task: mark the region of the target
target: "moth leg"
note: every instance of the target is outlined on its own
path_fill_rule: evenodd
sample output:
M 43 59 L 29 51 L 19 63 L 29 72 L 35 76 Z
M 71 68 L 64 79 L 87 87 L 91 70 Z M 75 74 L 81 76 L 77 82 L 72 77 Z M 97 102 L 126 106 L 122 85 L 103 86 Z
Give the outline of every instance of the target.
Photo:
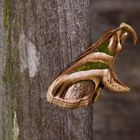
M 103 86 L 99 86 L 95 92 L 95 94 L 93 98 L 94 101 L 92 102 L 96 102 L 99 98 L 101 96 L 101 92 L 103 88 Z
M 100 90 L 102 90 L 99 88 L 103 88 L 101 86 L 101 79 L 102 81 L 101 77 L 96 77 L 92 78 L 93 83 L 94 81 L 95 87 L 94 93 L 92 98 L 93 102 L 97 100 L 100 94 Z

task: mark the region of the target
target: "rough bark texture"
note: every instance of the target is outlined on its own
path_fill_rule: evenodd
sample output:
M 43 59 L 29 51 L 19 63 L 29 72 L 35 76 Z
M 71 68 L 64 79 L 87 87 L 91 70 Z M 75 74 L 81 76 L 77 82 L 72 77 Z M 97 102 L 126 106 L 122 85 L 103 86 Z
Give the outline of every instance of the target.
M 89 17 L 90 11 L 90 0 L 16 0 L 0 0 L 0 140 L 11 140 L 18 135 L 18 127 L 17 127 L 15 111 L 13 103 L 13 99 L 10 93 L 17 93 L 17 101 L 18 123 L 20 130 L 20 140 L 45 140 L 66 139 L 70 140 L 81 139 L 86 140 L 90 139 L 99 140 L 140 140 L 140 106 L 139 108 L 140 98 L 139 94 L 140 90 L 139 86 L 140 80 L 140 68 L 139 61 L 140 43 L 134 48 L 130 48 L 128 43 L 125 50 L 119 58 L 118 69 L 121 78 L 133 88 L 129 94 L 119 95 L 115 95 L 108 91 L 104 92 L 100 101 L 94 104 L 94 111 L 93 132 L 92 129 L 92 118 L 93 114 L 92 107 L 70 111 L 53 106 L 47 103 L 45 96 L 48 87 L 53 80 L 80 52 L 90 45 Z M 116 27 L 122 22 L 126 22 L 132 25 L 136 30 L 140 37 L 140 22 L 139 18 L 140 12 L 140 5 L 139 0 L 116 0 L 95 0 L 91 6 L 93 16 L 92 17 L 92 40 L 94 41 L 100 37 L 103 33 L 112 27 Z M 9 59 L 10 54 L 16 53 L 14 48 L 18 48 L 18 55 L 12 55 L 11 59 Z M 16 91 L 9 93 L 9 87 L 11 92 L 11 84 L 15 86 Z M 13 71 L 12 66 L 14 61 L 17 68 Z M 19 84 L 12 78 L 15 74 Z M 15 62 L 13 56 L 19 57 L 17 62 Z M 8 15 L 10 9 L 10 19 Z M 13 34 L 13 39 L 12 36 L 9 34 Z
M 10 6 L 8 4 L 6 8 L 5 6 L 7 1 L 1 0 L 0 1 L 0 139 L 3 140 L 9 140 L 13 139 L 14 136 L 13 131 L 14 126 L 13 125 L 13 114 L 14 110 L 13 105 L 13 99 L 10 92 L 9 93 L 10 87 L 9 89 L 10 79 L 10 75 L 8 75 L 10 69 L 11 69 L 7 62 L 8 58 L 9 58 L 7 49 L 8 45 L 8 42 L 7 42 L 9 34 L 7 27 L 7 22 L 6 15 L 8 15 L 9 14 L 4 11 Z M 8 76 L 9 82 L 7 82 L 8 80 L 5 79 L 6 75 Z
M 19 139 L 22 140 L 56 140 L 54 139 L 63 140 L 91 140 L 93 136 L 92 127 L 93 116 L 92 107 L 70 110 L 63 109 L 53 105 L 50 105 L 46 100 L 46 94 L 48 87 L 57 75 L 74 59 L 87 47 L 90 45 L 90 9 L 91 1 L 89 0 L 51 0 L 24 0 L 20 1 L 14 0 L 5 0 L 7 6 L 6 10 L 5 27 L 8 32 L 8 36 L 7 43 L 8 41 L 6 65 L 7 70 L 5 80 L 11 95 L 17 98 L 11 99 L 15 101 L 17 116 L 17 123 L 14 117 L 14 128 L 18 134 L 17 124 L 18 122 L 19 134 Z M 8 140 L 10 139 L 4 136 L 3 140 Z M 8 14 L 10 14 L 10 19 L 8 15 Z

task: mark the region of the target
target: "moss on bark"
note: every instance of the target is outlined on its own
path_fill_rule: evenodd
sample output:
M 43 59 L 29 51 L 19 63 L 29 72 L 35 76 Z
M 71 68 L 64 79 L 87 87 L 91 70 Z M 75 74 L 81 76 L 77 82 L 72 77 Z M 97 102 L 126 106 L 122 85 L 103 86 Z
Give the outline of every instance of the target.
M 3 3 L 3 23 L 5 30 L 5 34 L 4 39 L 6 50 L 6 54 L 5 59 L 6 59 L 5 63 L 5 67 L 3 75 L 3 83 L 5 87 L 6 90 L 5 93 L 6 98 L 9 100 L 7 108 L 8 116 L 7 115 L 5 119 L 4 117 L 4 121 L 3 132 L 6 134 L 2 134 L 6 136 L 3 137 L 8 140 L 17 140 L 18 138 L 17 127 L 18 127 L 16 115 L 16 107 L 17 109 L 16 102 L 16 97 L 14 93 L 15 74 L 15 67 L 18 55 L 18 50 L 15 46 L 15 49 L 12 45 L 12 36 L 11 31 L 12 26 L 11 17 L 11 13 L 10 0 L 4 0 Z M 7 130 L 9 130 L 9 133 L 6 133 Z

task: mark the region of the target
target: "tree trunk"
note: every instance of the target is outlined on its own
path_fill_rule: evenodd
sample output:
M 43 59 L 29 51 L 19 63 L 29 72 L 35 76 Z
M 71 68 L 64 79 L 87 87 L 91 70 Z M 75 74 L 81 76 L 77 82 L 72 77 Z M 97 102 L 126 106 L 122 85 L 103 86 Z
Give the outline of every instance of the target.
M 90 45 L 90 22 L 91 14 L 90 10 L 91 0 L 45 0 L 24 0 L 20 1 L 16 0 L 3 0 L 4 3 L 3 8 L 4 14 L 2 15 L 4 23 L 1 20 L 0 26 L 6 29 L 6 36 L 7 36 L 5 48 L 6 48 L 6 55 L 3 76 L 7 94 L 3 96 L 2 93 L 0 95 L 5 103 L 9 102 L 12 109 L 11 110 L 3 103 L 6 108 L 10 114 L 5 117 L 10 119 L 11 125 L 8 122 L 9 132 L 11 129 L 11 134 L 3 131 L 7 128 L 2 128 L 2 135 L 7 133 L 8 137 L 4 136 L 2 140 L 9 140 L 17 137 L 19 132 L 19 140 L 56 140 L 54 139 L 63 140 L 89 140 L 93 139 L 93 132 L 92 128 L 93 116 L 93 110 L 92 106 L 85 108 L 75 109 L 73 110 L 63 109 L 54 105 L 47 103 L 46 99 L 46 95 L 48 87 L 51 83 L 58 75 L 61 72 L 69 65 L 71 61 L 75 59 L 84 49 Z M 0 31 L 0 36 L 4 32 Z M 5 124 L 6 119 L 2 120 Z M 2 0 L 0 5 L 2 8 Z M 9 101 L 6 97 L 10 97 Z M 0 113 L 3 115 L 0 109 Z

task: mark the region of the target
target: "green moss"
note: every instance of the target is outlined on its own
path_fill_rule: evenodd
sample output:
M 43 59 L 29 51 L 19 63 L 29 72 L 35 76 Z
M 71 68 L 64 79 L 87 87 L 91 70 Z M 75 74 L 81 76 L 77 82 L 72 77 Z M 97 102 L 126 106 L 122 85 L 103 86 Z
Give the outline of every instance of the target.
M 6 55 L 6 61 L 4 74 L 3 79 L 3 81 L 7 87 L 7 89 L 11 88 L 10 89 L 13 87 L 15 80 L 15 73 L 14 69 L 16 64 L 16 60 L 18 56 L 18 51 L 15 47 L 14 49 L 8 48 Z
M 6 50 L 6 58 L 5 69 L 3 78 L 3 82 L 5 83 L 7 89 L 9 89 L 9 84 L 7 83 L 9 83 L 12 76 L 11 71 L 12 64 L 11 63 L 11 55 L 10 51 L 11 53 L 11 48 L 9 46 L 11 41 L 10 30 L 11 25 L 10 24 L 10 0 L 4 0 L 3 7 L 3 22 L 6 32 L 7 30 L 5 37 L 7 49 Z
M 8 118 L 10 123 L 8 123 L 8 124 L 5 128 L 11 129 L 11 131 L 8 136 L 7 136 L 9 140 L 16 140 L 18 139 L 18 135 L 16 131 L 17 123 L 17 118 L 15 116 L 16 111 L 17 107 L 16 101 L 15 90 L 16 77 L 16 73 L 15 69 L 18 56 L 19 53 L 17 47 L 12 46 L 12 40 L 11 27 L 11 13 L 10 4 L 10 0 L 4 0 L 3 5 L 3 24 L 6 32 L 5 33 L 5 44 L 7 48 L 6 49 L 6 55 L 5 68 L 3 78 L 3 82 L 6 89 L 6 95 L 4 95 L 9 97 L 11 101 L 11 105 L 10 103 L 9 106 L 8 114 L 12 114 L 8 116 L 10 118 Z
M 11 27 L 10 22 L 10 0 L 4 0 L 3 7 L 3 19 L 4 27 L 8 30 L 10 30 L 10 25 Z
M 3 81 L 7 87 L 7 89 L 11 88 L 14 83 L 15 71 L 14 72 L 15 67 L 19 52 L 18 53 L 18 48 L 15 46 L 11 46 L 12 42 L 11 39 L 12 41 L 11 26 L 12 28 L 11 21 L 11 13 L 10 0 L 4 0 L 3 5 L 3 23 L 6 31 L 5 38 L 7 48 L 6 51 L 6 57 L 5 70 L 3 78 Z
M 18 52 L 17 48 L 12 46 L 11 43 L 12 45 L 11 39 L 12 41 L 11 27 L 11 23 L 10 19 L 11 13 L 10 4 L 10 0 L 4 0 L 3 7 L 3 22 L 6 32 L 5 37 L 7 49 L 6 50 L 6 56 L 5 69 L 3 78 L 3 82 L 5 83 L 7 89 L 12 88 L 12 84 L 14 84 L 14 68 L 15 66 L 18 53 Z
M 75 70 L 76 72 L 79 71 L 84 71 L 92 69 L 105 69 L 109 67 L 109 66 L 103 63 L 99 62 L 91 62 L 87 63 L 83 65 L 82 65 Z

